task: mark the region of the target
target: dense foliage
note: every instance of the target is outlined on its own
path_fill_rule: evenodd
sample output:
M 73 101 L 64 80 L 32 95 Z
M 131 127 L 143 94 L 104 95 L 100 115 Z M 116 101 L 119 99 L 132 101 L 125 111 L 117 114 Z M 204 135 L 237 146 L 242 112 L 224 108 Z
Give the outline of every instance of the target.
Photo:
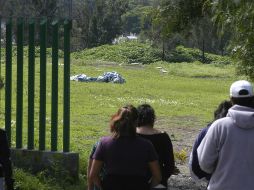
M 178 46 L 168 55 L 167 60 L 170 62 L 191 62 L 198 61 L 203 62 L 202 51 L 198 49 L 188 48 L 186 48 L 182 46 Z M 220 56 L 215 54 L 205 53 L 205 63 L 210 64 L 228 64 L 232 63 L 232 59 L 229 58 L 231 57 L 225 56 Z
M 76 52 L 72 53 L 72 57 L 76 59 L 81 59 L 92 60 L 97 59 L 107 61 L 112 61 L 120 63 L 137 63 L 146 64 L 155 62 L 159 60 L 160 60 L 161 56 L 160 51 L 157 49 L 153 48 L 148 44 L 140 43 L 133 41 L 135 42 L 123 42 L 116 45 L 105 45 L 94 48 L 83 50 L 79 52 Z
M 203 15 L 203 8 L 204 0 L 123 0 L 77 0 L 73 1 L 57 0 L 40 0 L 36 1 L 30 0 L 22 1 L 24 0 L 7 0 L 0 3 L 0 15 L 16 17 L 20 16 L 40 18 L 41 17 L 47 17 L 50 24 L 54 19 L 73 18 L 72 35 L 71 42 L 73 51 L 80 50 L 87 48 L 99 46 L 105 44 L 109 44 L 118 36 L 123 34 L 136 33 L 144 42 L 148 39 L 155 45 L 162 48 L 166 51 L 170 50 L 178 45 L 183 45 L 189 47 L 196 47 L 205 51 L 215 53 L 224 52 L 224 47 L 216 35 L 214 26 L 212 24 L 209 17 L 199 20 Z M 50 34 L 51 30 L 51 26 L 49 23 L 48 28 L 48 44 L 50 45 L 52 39 Z M 60 46 L 61 47 L 63 43 L 61 38 Z M 68 4 L 72 1 L 72 5 Z
M 105 45 L 94 48 L 82 50 L 82 51 L 72 53 L 72 58 L 76 59 L 89 60 L 96 60 L 111 61 L 119 63 L 133 63 L 148 64 L 163 60 L 162 53 L 160 49 L 153 47 L 147 43 L 142 43 L 134 41 L 123 42 L 115 45 Z M 198 61 L 202 62 L 202 51 L 198 49 L 186 48 L 182 46 L 177 46 L 174 50 L 167 54 L 164 60 L 171 62 L 193 62 Z M 232 61 L 229 57 L 206 53 L 205 55 L 206 59 L 205 62 L 209 64 L 228 64 Z
M 23 51 L 23 56 L 26 58 L 28 58 L 29 53 L 28 48 L 28 46 L 24 46 Z M 53 58 L 52 57 L 52 48 L 46 48 L 46 54 L 49 59 Z M 35 47 L 35 58 L 40 57 L 40 49 L 39 47 Z M 17 56 L 17 46 L 13 46 L 12 51 L 13 49 L 12 53 L 12 56 Z M 58 56 L 59 58 L 63 58 L 64 57 L 64 53 L 63 51 L 59 49 L 58 52 Z M 5 48 L 1 48 L 1 58 L 4 59 L 5 57 Z
M 231 46 L 230 47 L 234 56 L 238 61 L 238 72 L 244 74 L 248 75 L 254 81 L 254 56 L 253 52 L 254 42 L 254 32 L 253 28 L 254 22 L 254 2 L 251 0 L 233 0 L 235 1 L 227 0 L 219 0 L 213 3 L 213 7 L 214 5 L 215 20 L 222 32 L 226 32 L 224 31 L 229 27 L 232 32 Z

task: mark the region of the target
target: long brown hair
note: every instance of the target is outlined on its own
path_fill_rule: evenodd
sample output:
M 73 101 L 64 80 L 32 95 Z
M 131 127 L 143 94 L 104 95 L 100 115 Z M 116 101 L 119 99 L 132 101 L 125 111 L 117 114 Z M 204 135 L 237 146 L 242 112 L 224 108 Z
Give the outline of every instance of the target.
M 111 117 L 110 126 L 110 130 L 115 138 L 117 138 L 121 136 L 132 136 L 132 137 L 136 136 L 136 131 L 138 115 L 137 109 L 132 105 L 126 105 L 118 110 L 116 114 L 115 114 Z

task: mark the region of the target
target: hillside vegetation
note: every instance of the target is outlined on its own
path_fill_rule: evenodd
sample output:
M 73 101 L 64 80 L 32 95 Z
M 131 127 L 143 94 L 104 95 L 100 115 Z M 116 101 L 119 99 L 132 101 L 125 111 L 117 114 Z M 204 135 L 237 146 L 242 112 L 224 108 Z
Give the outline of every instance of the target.
M 187 48 L 180 46 L 176 47 L 173 51 L 167 53 L 164 60 L 162 60 L 162 52 L 160 49 L 153 47 L 148 43 L 142 43 L 135 41 L 129 41 L 125 42 L 122 42 L 118 44 L 114 45 L 105 45 L 72 53 L 72 59 L 92 60 L 96 60 L 111 61 L 119 63 L 133 63 L 148 64 L 153 63 L 158 61 L 179 62 L 187 62 L 202 61 L 202 54 L 201 50 L 197 49 Z M 205 63 L 228 64 L 232 61 L 228 56 L 221 56 L 213 54 L 205 53 Z

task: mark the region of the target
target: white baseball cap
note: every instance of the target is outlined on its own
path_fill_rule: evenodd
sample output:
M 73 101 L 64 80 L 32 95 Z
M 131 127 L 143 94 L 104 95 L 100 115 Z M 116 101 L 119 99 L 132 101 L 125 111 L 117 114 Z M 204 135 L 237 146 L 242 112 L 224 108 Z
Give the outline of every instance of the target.
M 230 90 L 230 97 L 241 98 L 249 97 L 253 97 L 254 95 L 253 91 L 253 87 L 251 83 L 245 80 L 240 80 L 235 82 L 231 85 Z

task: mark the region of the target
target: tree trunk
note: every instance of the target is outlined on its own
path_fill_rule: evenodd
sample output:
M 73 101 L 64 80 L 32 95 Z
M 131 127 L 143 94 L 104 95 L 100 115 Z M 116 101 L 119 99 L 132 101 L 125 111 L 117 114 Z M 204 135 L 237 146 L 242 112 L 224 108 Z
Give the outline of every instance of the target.
M 202 62 L 205 63 L 205 41 L 203 37 L 202 46 Z
M 165 58 L 165 47 L 164 38 L 162 41 L 162 59 L 164 62 Z

